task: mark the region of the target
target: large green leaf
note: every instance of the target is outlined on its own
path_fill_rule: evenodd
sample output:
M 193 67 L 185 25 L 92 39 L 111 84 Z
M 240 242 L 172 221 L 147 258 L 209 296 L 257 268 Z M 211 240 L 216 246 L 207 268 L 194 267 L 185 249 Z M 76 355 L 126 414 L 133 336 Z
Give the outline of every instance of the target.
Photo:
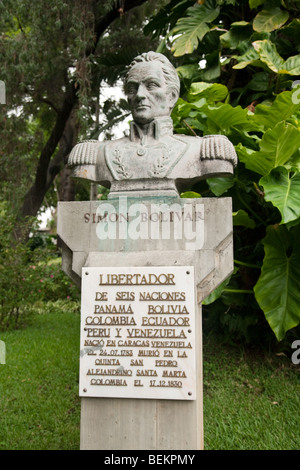
M 260 40 L 253 42 L 253 46 L 255 50 L 258 54 L 261 61 L 267 65 L 269 69 L 276 73 L 278 73 L 284 69 L 285 61 L 279 54 L 274 43 L 269 40 L 265 39 L 266 40 Z
M 281 27 L 282 25 L 286 23 L 289 17 L 288 11 L 282 10 L 278 7 L 275 7 L 267 9 L 261 10 L 256 16 L 253 21 L 253 29 L 258 32 L 270 32 Z
M 264 0 L 249 0 L 249 5 L 251 9 L 258 8 L 256 7 L 264 3 L 266 1 Z
M 289 75 L 299 75 L 300 73 L 300 54 L 297 54 L 299 55 L 289 57 L 285 62 L 285 69 Z
M 224 100 L 228 95 L 228 90 L 226 86 L 221 84 L 216 83 L 196 82 L 191 85 L 188 96 L 189 101 L 194 101 L 198 100 L 202 97 L 205 97 L 208 103 L 212 103 Z
M 293 172 L 283 167 L 278 167 L 271 171 L 270 174 L 260 179 L 260 185 L 263 186 L 265 194 L 265 200 L 272 202 L 273 205 L 279 209 L 282 217 L 282 223 L 287 223 L 299 218 L 300 216 L 300 206 L 299 202 L 300 194 L 300 172 Z
M 237 147 L 239 159 L 245 164 L 246 168 L 259 174 L 265 176 L 274 168 L 284 165 L 293 155 L 299 147 L 300 143 L 300 130 L 288 123 L 283 122 L 279 122 L 275 127 L 266 131 L 260 142 L 260 151 L 253 152 L 247 151 L 241 147 Z
M 256 224 L 255 224 L 254 220 L 249 217 L 248 213 L 241 209 L 236 212 L 233 213 L 233 225 L 236 226 L 243 226 L 247 228 L 251 228 L 251 229 L 255 228 Z
M 208 295 L 202 302 L 203 305 L 208 305 L 216 301 L 222 294 L 225 288 L 226 288 L 230 281 L 231 280 L 231 276 L 228 277 L 228 278 L 224 280 L 221 284 Z
M 265 253 L 261 274 L 257 283 L 254 289 L 256 299 L 277 339 L 282 340 L 288 330 L 296 326 L 300 323 L 300 245 L 299 241 L 300 235 L 300 224 L 288 231 L 284 225 L 268 227 L 266 236 L 263 241 Z
M 241 42 L 249 38 L 252 32 L 252 27 L 251 23 L 243 21 L 235 22 L 231 24 L 230 30 L 220 36 L 220 40 L 223 47 L 232 49 L 236 49 Z
M 281 33 L 284 37 L 289 39 L 290 41 L 294 41 L 295 39 L 300 37 L 300 19 L 295 17 L 292 21 L 281 28 Z M 295 41 L 294 46 L 296 51 L 300 52 L 300 46 L 299 41 Z
M 266 131 L 260 143 L 261 152 L 268 161 L 270 170 L 278 166 L 284 165 L 292 156 L 299 147 L 300 143 L 300 130 L 289 123 L 279 122 L 275 127 Z
M 176 69 L 179 76 L 182 80 L 188 80 L 194 82 L 200 79 L 200 74 L 201 72 L 198 64 L 187 64 L 177 67 L 177 69 Z
M 265 71 L 261 71 L 263 72 L 256 72 L 251 79 L 248 84 L 248 88 L 255 91 L 265 91 L 269 89 L 270 85 L 270 79 L 269 72 Z
M 186 191 L 188 192 L 181 193 L 180 196 L 182 198 L 201 198 L 201 194 L 197 193 L 193 191 Z
M 249 48 L 243 55 L 237 56 L 232 56 L 239 62 L 232 67 L 235 69 L 242 69 L 249 66 L 261 67 L 279 74 L 296 75 L 300 75 L 300 54 L 289 57 L 286 61 L 280 56 L 274 43 L 267 39 L 254 41 L 252 44 L 253 47 Z
M 176 57 L 191 53 L 198 47 L 198 42 L 202 40 L 205 35 L 210 29 L 208 25 L 217 18 L 220 12 L 220 7 L 214 7 L 214 2 L 208 0 L 202 5 L 196 5 L 187 9 L 187 16 L 179 19 L 172 31 L 172 35 L 175 36 L 179 35 L 179 37 L 175 37 L 172 47 L 172 51 Z
M 259 57 L 262 62 L 271 70 L 276 73 L 282 74 L 295 75 L 300 75 L 300 54 L 295 56 L 290 57 L 285 61 L 279 54 L 277 50 L 276 45 L 269 40 L 266 39 L 253 42 L 253 46 Z
M 223 194 L 234 185 L 235 181 L 233 175 L 229 175 L 229 176 L 210 178 L 206 180 L 208 184 L 210 189 L 213 193 L 213 194 L 217 196 L 221 196 Z
M 300 145 L 298 149 L 295 153 L 294 153 L 291 159 L 289 159 L 289 161 L 285 163 L 284 167 L 292 171 L 299 171 L 300 173 Z
M 242 55 L 235 55 L 232 57 L 238 61 L 239 62 L 232 67 L 235 69 L 242 69 L 248 66 L 249 65 L 266 68 L 265 67 L 265 66 L 261 61 L 259 55 L 255 50 L 252 46 Z
M 211 134 L 215 133 L 218 134 L 222 132 L 226 134 L 229 132 L 229 129 L 235 127 L 240 128 L 243 126 L 250 126 L 250 122 L 248 116 L 248 111 L 240 106 L 233 107 L 228 104 L 223 104 L 219 107 L 215 107 L 207 106 L 203 111 L 207 116 L 207 134 Z
M 259 124 L 262 124 L 266 129 L 274 127 L 277 123 L 281 121 L 285 121 L 289 118 L 300 109 L 300 99 L 297 104 L 297 100 L 294 99 L 292 91 L 286 91 L 277 95 L 275 100 L 270 107 L 264 104 L 260 104 L 256 106 L 255 110 L 255 114 L 252 119 Z

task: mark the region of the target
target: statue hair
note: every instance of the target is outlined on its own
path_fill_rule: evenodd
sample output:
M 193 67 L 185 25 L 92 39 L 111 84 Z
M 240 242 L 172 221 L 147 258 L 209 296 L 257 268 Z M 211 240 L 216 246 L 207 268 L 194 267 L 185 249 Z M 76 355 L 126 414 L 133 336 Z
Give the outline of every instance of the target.
M 171 90 L 175 93 L 178 99 L 180 91 L 180 81 L 177 72 L 175 68 L 167 58 L 162 54 L 151 51 L 149 51 L 138 56 L 132 61 L 128 69 L 125 79 L 125 91 L 127 82 L 128 74 L 133 67 L 139 63 L 145 62 L 158 61 L 162 64 L 162 71 L 164 75 L 166 83 Z

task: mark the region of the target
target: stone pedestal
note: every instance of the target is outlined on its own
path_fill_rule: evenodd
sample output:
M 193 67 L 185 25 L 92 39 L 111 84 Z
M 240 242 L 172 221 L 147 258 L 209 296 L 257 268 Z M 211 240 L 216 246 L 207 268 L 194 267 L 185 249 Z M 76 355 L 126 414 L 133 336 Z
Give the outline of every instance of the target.
M 217 287 L 233 271 L 232 240 L 232 215 L 230 198 L 213 199 L 181 199 L 167 200 L 155 198 L 144 201 L 121 199 L 117 201 L 59 203 L 58 212 L 58 233 L 63 249 L 63 269 L 72 279 L 80 285 L 83 268 L 102 267 L 129 267 L 138 269 L 144 267 L 192 267 L 194 272 L 195 310 L 194 343 L 196 363 L 194 369 L 196 388 L 196 399 L 151 399 L 139 398 L 137 389 L 135 398 L 122 398 L 110 397 L 84 397 L 81 390 L 81 449 L 124 450 L 170 450 L 203 449 L 202 341 L 201 301 Z

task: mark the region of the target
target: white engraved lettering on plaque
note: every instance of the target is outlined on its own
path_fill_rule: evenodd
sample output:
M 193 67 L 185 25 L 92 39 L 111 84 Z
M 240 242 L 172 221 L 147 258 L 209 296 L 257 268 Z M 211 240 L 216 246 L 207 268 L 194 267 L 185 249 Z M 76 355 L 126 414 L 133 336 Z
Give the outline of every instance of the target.
M 194 267 L 188 266 L 172 267 L 114 267 L 98 268 L 90 267 L 82 269 L 81 337 L 80 356 L 80 378 L 79 389 L 81 397 L 104 397 L 196 400 L 195 317 Z

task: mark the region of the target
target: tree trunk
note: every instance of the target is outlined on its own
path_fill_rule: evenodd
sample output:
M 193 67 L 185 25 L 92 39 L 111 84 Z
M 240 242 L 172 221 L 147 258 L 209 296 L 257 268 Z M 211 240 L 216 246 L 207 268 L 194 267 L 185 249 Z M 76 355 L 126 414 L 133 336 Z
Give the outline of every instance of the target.
M 67 144 L 72 141 L 65 131 L 67 128 L 67 123 L 78 100 L 74 84 L 67 91 L 63 105 L 57 116 L 56 122 L 49 138 L 40 155 L 35 177 L 34 183 L 26 194 L 21 208 L 18 214 L 17 221 L 14 231 L 15 237 L 19 240 L 28 238 L 30 230 L 30 222 L 27 230 L 24 231 L 24 221 L 29 218 L 36 216 L 43 202 L 44 198 L 56 175 L 59 171 L 60 165 L 55 165 L 58 159 L 56 156 L 51 163 L 51 158 L 62 139 L 62 147 L 57 154 L 60 158 L 64 158 L 66 150 L 69 153 L 72 147 L 66 149 L 64 143 Z
M 30 227 L 24 232 L 23 228 L 25 219 L 36 216 L 43 202 L 45 196 L 55 177 L 61 169 L 61 163 L 63 159 L 71 150 L 70 143 L 73 139 L 70 133 L 68 134 L 67 124 L 78 102 L 78 84 L 72 83 L 66 87 L 65 99 L 61 108 L 57 113 L 57 117 L 56 122 L 49 138 L 41 152 L 33 184 L 26 194 L 24 198 L 23 204 L 19 212 L 14 232 L 16 239 L 20 241 L 28 238 Z M 86 58 L 94 53 L 102 35 L 110 25 L 120 14 L 118 2 L 115 2 L 112 10 L 103 17 L 95 20 L 95 40 L 93 45 L 86 48 L 85 55 Z M 123 0 L 122 5 L 124 13 L 146 2 L 148 0 Z M 53 160 L 51 160 L 60 142 L 63 148 L 59 149 Z

